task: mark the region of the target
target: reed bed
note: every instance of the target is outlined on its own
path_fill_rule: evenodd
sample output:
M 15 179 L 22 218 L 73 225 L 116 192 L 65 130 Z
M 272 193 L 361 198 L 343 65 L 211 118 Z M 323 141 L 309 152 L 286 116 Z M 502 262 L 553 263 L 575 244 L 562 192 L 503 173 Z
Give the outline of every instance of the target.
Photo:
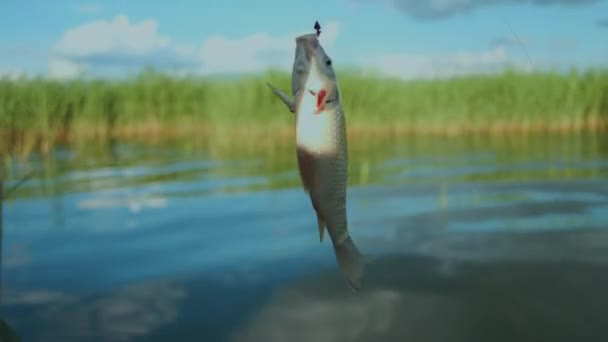
M 150 70 L 146 70 L 135 76 L 124 79 L 80 79 L 63 81 L 41 78 L 9 80 L 0 78 L 0 140 L 4 146 L 18 145 L 23 148 L 48 150 L 57 139 L 81 139 L 93 137 L 178 134 L 195 133 L 211 137 L 222 143 L 236 144 L 245 142 L 234 138 L 240 134 L 267 136 L 271 130 L 276 137 L 292 135 L 293 117 L 265 85 L 267 81 L 290 92 L 289 73 L 274 71 L 236 78 L 176 77 Z M 558 130 L 567 132 L 606 129 L 608 121 L 608 70 L 591 69 L 587 70 L 572 70 L 568 73 L 550 72 L 523 73 L 509 70 L 499 74 L 462 76 L 454 78 L 410 81 L 361 73 L 355 70 L 343 70 L 338 72 L 350 134 L 455 134 L 476 132 L 505 133 Z

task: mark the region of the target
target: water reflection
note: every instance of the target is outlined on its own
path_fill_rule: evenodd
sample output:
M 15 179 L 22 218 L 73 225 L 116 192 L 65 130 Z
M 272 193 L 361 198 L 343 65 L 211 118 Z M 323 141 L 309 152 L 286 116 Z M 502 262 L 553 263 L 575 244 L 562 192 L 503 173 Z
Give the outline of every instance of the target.
M 1 300 L 4 295 L 3 290 L 3 279 L 2 272 L 4 264 L 3 253 L 3 207 L 5 195 L 4 183 L 3 179 L 4 175 L 4 166 L 2 161 L 0 158 L 0 298 Z M 5 342 L 17 342 L 21 341 L 19 337 L 15 332 L 12 327 L 1 318 L 0 319 L 0 341 Z M 0 300 L 0 304 L 2 301 Z
M 5 342 L 21 342 L 20 338 L 11 327 L 4 320 L 0 319 L 0 341 Z
M 232 340 L 237 341 L 444 341 L 598 341 L 608 339 L 608 295 L 605 290 L 608 285 L 608 265 L 569 261 L 494 261 L 482 263 L 466 262 L 414 255 L 387 257 L 377 261 L 370 270 L 367 290 L 358 295 L 344 291 L 339 279 L 332 273 L 311 278 L 306 281 L 280 290 Z
M 25 169 L 35 169 L 34 177 L 17 188 L 3 204 L 2 317 L 28 341 L 222 341 L 349 340 L 494 341 L 555 341 L 582 338 L 605 340 L 608 255 L 608 154 L 602 139 L 595 137 L 512 139 L 467 139 L 415 138 L 401 141 L 353 140 L 351 146 L 351 187 L 349 191 L 349 220 L 360 249 L 375 256 L 360 295 L 349 292 L 337 270 L 331 248 L 315 239 L 315 218 L 299 184 L 292 144 L 213 149 L 186 140 L 145 144 L 125 140 L 107 145 L 60 146 L 51 158 L 36 156 L 6 165 L 6 186 L 14 187 Z
M 16 321 L 23 327 L 37 327 L 32 331 L 26 331 L 27 340 L 54 341 L 127 341 L 140 336 L 147 336 L 153 331 L 172 323 L 178 319 L 181 302 L 187 299 L 187 294 L 179 285 L 168 282 L 159 282 L 128 286 L 122 289 L 112 291 L 106 295 L 89 298 L 80 298 L 67 294 L 57 293 L 41 290 L 11 293 L 5 305 L 10 308 L 17 308 Z
M 234 326 L 250 317 L 269 295 L 273 281 L 281 281 L 282 275 L 263 273 L 255 279 L 249 273 L 259 271 L 254 269 L 174 277 L 168 279 L 141 281 L 105 290 L 100 293 L 80 296 L 40 289 L 8 292 L 7 297 L 12 298 L 5 303 L 5 309 L 11 313 L 11 318 L 17 328 L 23 331 L 24 338 L 28 341 L 144 341 L 190 340 L 223 341 L 229 336 Z
M 13 197 L 20 198 L 55 196 L 63 194 L 139 187 L 162 183 L 173 183 L 177 187 L 171 194 L 185 196 L 205 196 L 211 193 L 276 189 L 300 186 L 296 170 L 293 141 L 269 144 L 239 144 L 225 146 L 220 150 L 215 149 L 209 141 L 186 138 L 152 142 L 129 140 L 110 144 L 102 142 L 71 146 L 59 145 L 49 159 L 33 153 L 25 163 L 14 160 L 8 168 L 8 186 L 14 185 L 17 178 L 29 169 L 36 170 L 35 177 L 27 182 Z M 353 186 L 382 183 L 411 184 L 446 182 L 455 183 L 475 181 L 510 181 L 556 179 L 606 178 L 608 174 L 606 139 L 599 136 L 549 136 L 524 137 L 467 137 L 457 138 L 407 137 L 391 139 L 353 139 L 349 143 L 350 162 L 349 181 Z
M 251 341 L 371 341 L 411 340 L 416 341 L 541 341 L 603 340 L 608 337 L 608 295 L 605 290 L 608 285 L 608 232 L 581 228 L 581 235 L 570 232 L 535 232 L 526 237 L 516 233 L 459 240 L 459 250 L 472 252 L 458 257 L 400 253 L 384 254 L 375 259 L 366 279 L 366 290 L 357 294 L 345 289 L 341 278 L 327 262 L 303 268 L 298 276 L 281 274 L 300 263 L 295 259 L 272 264 L 258 264 L 248 272 L 259 273 L 258 281 L 247 279 L 247 272 L 218 270 L 205 274 L 199 273 L 126 285 L 97 294 L 78 296 L 41 290 L 11 292 L 5 304 L 18 328 L 22 330 L 27 340 L 96 341 L 164 341 L 168 340 Z M 477 246 L 487 251 L 498 247 L 504 254 L 480 256 Z M 579 254 L 589 247 L 589 240 L 600 244 L 593 253 Z

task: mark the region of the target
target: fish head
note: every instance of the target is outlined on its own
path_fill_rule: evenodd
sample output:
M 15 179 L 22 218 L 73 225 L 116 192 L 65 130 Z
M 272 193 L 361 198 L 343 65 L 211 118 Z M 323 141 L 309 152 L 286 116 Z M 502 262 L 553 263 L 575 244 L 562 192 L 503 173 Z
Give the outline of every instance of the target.
M 304 35 L 296 38 L 296 44 L 294 60 L 291 79 L 292 81 L 292 96 L 297 97 L 300 90 L 303 90 L 310 70 L 311 65 L 311 61 L 310 57 L 309 52 L 308 42 L 312 35 Z
M 317 102 L 317 111 L 320 112 L 339 103 L 340 99 L 336 75 L 333 66 L 332 60 L 327 54 L 320 43 L 316 34 L 307 34 L 296 38 L 296 57 L 294 63 L 294 68 L 292 78 L 293 96 L 297 94 L 301 97 L 311 95 L 315 97 Z

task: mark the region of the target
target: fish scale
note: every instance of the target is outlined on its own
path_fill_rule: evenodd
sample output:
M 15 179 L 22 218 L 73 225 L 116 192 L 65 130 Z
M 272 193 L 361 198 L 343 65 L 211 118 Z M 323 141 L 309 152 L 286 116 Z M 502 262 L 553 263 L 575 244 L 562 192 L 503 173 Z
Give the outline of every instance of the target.
M 323 174 L 323 184 L 319 186 L 324 190 L 322 196 L 321 203 L 327 202 L 327 205 L 321 205 L 324 217 L 331 217 L 330 229 L 327 230 L 334 242 L 339 243 L 348 237 L 346 207 L 347 170 L 348 166 L 347 148 L 345 134 L 344 115 L 341 110 L 333 113 L 328 113 L 323 115 L 333 115 L 335 128 L 331 131 L 334 131 L 333 138 L 336 152 L 335 156 L 331 157 L 327 166 L 324 165 L 320 166 L 323 170 L 319 172 Z

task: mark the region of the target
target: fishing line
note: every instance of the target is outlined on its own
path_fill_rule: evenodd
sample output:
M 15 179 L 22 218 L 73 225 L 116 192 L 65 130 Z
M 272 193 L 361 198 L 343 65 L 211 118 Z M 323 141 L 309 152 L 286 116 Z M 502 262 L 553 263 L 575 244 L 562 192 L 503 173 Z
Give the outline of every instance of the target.
M 4 199 L 8 198 L 10 194 L 14 191 L 25 182 L 33 176 L 33 172 L 29 172 L 29 173 L 25 175 L 15 184 L 1 193 L 0 196 L 0 200 L 4 198 Z M 3 190 L 1 189 L 0 189 L 1 192 Z
M 529 65 L 531 70 L 535 69 L 527 50 L 525 45 L 523 42 L 515 32 L 510 24 L 506 19 L 505 17 L 501 15 L 501 20 L 502 18 L 503 22 L 508 28 L 517 41 L 521 46 L 523 49 L 527 59 Z

